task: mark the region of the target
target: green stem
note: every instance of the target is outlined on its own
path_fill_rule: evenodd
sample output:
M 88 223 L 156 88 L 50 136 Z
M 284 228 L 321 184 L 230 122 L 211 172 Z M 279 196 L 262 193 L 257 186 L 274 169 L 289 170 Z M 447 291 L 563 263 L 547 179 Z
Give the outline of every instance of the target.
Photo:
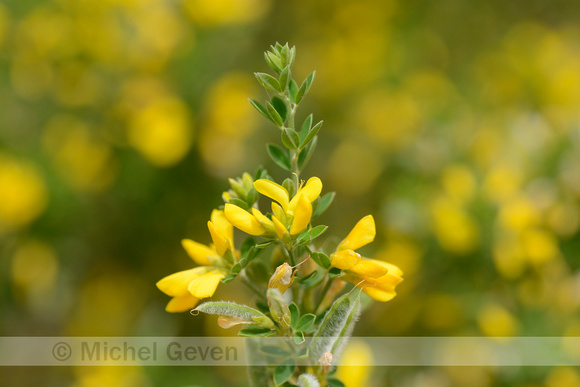
M 285 94 L 282 95 L 287 105 L 288 112 L 287 124 L 290 129 L 296 130 L 295 123 L 295 116 L 298 105 L 291 102 L 289 97 Z M 298 152 L 293 150 L 290 152 L 291 162 L 291 169 L 292 177 L 297 188 L 299 184 L 299 177 L 300 173 L 298 165 Z
M 264 296 L 263 291 L 262 291 L 253 283 L 246 277 L 245 273 L 240 274 L 240 276 L 243 283 L 257 295 L 263 300 L 267 302 L 267 298 Z
M 314 309 L 314 313 L 317 314 L 320 306 L 332 284 L 332 283 L 334 280 L 334 278 L 329 278 L 326 283 L 321 293 L 318 301 Z

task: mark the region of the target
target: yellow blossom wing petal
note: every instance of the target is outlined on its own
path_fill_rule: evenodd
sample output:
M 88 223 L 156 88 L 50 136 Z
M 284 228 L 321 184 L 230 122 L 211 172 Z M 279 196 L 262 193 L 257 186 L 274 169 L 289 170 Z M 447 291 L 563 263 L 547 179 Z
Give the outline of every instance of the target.
M 365 282 L 359 285 L 367 295 L 378 301 L 386 302 L 392 299 L 396 294 L 395 289 L 397 285 L 403 281 L 403 278 L 394 274 L 389 273 L 379 278 L 369 279 L 365 280 Z
M 384 261 L 373 259 L 368 259 L 365 261 L 370 261 L 376 264 L 380 265 L 388 270 L 388 273 L 401 277 L 403 276 L 403 271 L 397 266 L 393 264 Z
M 273 216 L 272 219 L 276 233 L 279 239 L 284 240 L 285 240 L 285 236 L 288 232 L 286 228 L 282 222 L 275 217 L 277 216 Z
M 211 297 L 215 292 L 220 282 L 225 276 L 223 273 L 217 271 L 213 271 L 200 276 L 189 283 L 188 290 L 190 294 L 198 298 L 204 298 Z
M 350 270 L 364 278 L 378 278 L 383 276 L 388 273 L 388 269 L 372 260 L 366 259 L 362 259 L 359 263 L 354 265 Z
M 177 297 L 173 297 L 166 306 L 165 311 L 173 313 L 179 312 L 183 312 L 192 309 L 196 306 L 200 299 L 195 297 L 188 293 L 184 295 Z
M 310 222 L 312 215 L 312 206 L 304 194 L 300 194 L 297 205 L 294 211 L 294 217 L 290 231 L 290 234 L 295 235 L 301 233 L 307 227 Z
M 156 283 L 156 285 L 161 291 L 170 296 L 177 297 L 189 294 L 187 290 L 189 283 L 201 275 L 205 274 L 209 270 L 205 267 L 199 267 L 193 269 L 177 272 L 163 278 Z
M 351 231 L 348 235 L 340 244 L 337 249 L 337 251 L 345 250 L 346 249 L 355 250 L 373 241 L 376 234 L 375 224 L 374 219 L 372 215 L 367 215 L 358 222 Z
M 361 256 L 357 253 L 352 250 L 344 250 L 331 254 L 330 259 L 331 257 L 331 265 L 340 269 L 345 270 L 349 270 L 361 260 Z
M 225 204 L 224 213 L 226 218 L 232 225 L 245 232 L 251 235 L 263 235 L 266 231 L 259 222 L 254 216 L 243 209 L 235 205 L 228 203 Z
M 278 202 L 286 212 L 288 209 L 289 199 L 289 195 L 287 190 L 282 186 L 272 181 L 265 179 L 259 179 L 254 182 L 254 186 L 257 191 L 262 194 Z
M 207 224 L 209 230 L 216 249 L 220 257 L 223 257 L 228 249 L 232 248 L 232 244 L 215 226 L 210 220 Z
M 183 247 L 186 251 L 189 256 L 193 259 L 196 264 L 204 266 L 208 266 L 212 265 L 214 260 L 217 255 L 216 251 L 207 246 L 194 241 L 190 239 L 183 239 L 181 242 Z
M 211 221 L 215 227 L 224 237 L 228 239 L 233 247 L 233 226 L 227 220 L 222 210 L 213 209 L 211 216 Z
M 383 290 L 375 287 L 369 286 L 365 286 L 364 283 L 361 286 L 363 292 L 372 298 L 377 301 L 384 302 L 390 301 L 392 299 L 396 296 L 396 292 L 393 290 Z

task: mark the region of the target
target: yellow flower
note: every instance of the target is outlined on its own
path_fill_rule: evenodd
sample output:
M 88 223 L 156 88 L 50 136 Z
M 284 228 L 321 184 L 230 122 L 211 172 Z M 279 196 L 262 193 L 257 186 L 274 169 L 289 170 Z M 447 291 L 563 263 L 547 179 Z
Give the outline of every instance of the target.
M 181 312 L 194 308 L 200 299 L 210 297 L 214 294 L 221 280 L 228 274 L 237 254 L 233 246 L 233 227 L 226 219 L 223 211 L 214 210 L 208 223 L 208 228 L 210 232 L 213 244 L 209 246 L 204 245 L 189 239 L 182 240 L 182 245 L 188 254 L 199 267 L 174 273 L 158 281 L 156 285 L 163 292 L 172 297 L 165 310 L 169 312 Z
M 385 302 L 390 300 L 396 296 L 395 288 L 403 279 L 401 270 L 396 266 L 383 261 L 373 259 L 363 258 L 354 250 L 359 248 L 373 241 L 376 233 L 374 219 L 370 214 L 359 221 L 344 240 L 339 245 L 335 253 L 331 254 L 331 265 L 344 271 L 340 277 L 346 281 L 354 284 L 364 292 L 375 300 Z
M 272 181 L 265 179 L 256 180 L 253 185 L 258 192 L 274 200 L 272 204 L 272 218 L 270 219 L 257 209 L 252 207 L 252 214 L 235 205 L 229 203 L 225 205 L 224 213 L 230 223 L 241 230 L 252 235 L 275 235 L 280 239 L 286 242 L 290 240 L 292 236 L 298 235 L 308 227 L 312 216 L 312 203 L 320 194 L 322 190 L 322 181 L 316 177 L 312 177 L 304 185 L 300 187 L 295 195 L 291 198 L 286 188 Z

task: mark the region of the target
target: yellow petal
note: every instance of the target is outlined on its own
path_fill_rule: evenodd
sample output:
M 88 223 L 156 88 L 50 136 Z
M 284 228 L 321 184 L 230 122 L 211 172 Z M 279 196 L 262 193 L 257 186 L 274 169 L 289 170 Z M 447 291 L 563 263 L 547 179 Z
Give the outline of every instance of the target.
M 296 207 L 294 211 L 294 217 L 290 231 L 290 234 L 295 235 L 301 233 L 307 227 L 310 222 L 312 215 L 312 206 L 304 194 L 300 194 Z
M 339 268 L 343 270 L 348 270 L 361 261 L 361 256 L 357 253 L 352 250 L 344 250 L 331 254 L 330 259 L 331 257 L 331 265 L 335 267 Z
M 366 294 L 372 298 L 377 301 L 384 302 L 390 301 L 392 299 L 396 296 L 396 292 L 393 290 L 383 290 L 375 287 L 369 286 L 365 286 L 362 283 L 362 291 Z
M 219 231 L 211 221 L 208 221 L 207 225 L 209 230 L 216 249 L 220 257 L 223 257 L 228 249 L 233 249 L 231 242 Z
M 198 298 L 204 298 L 211 297 L 215 292 L 220 282 L 225 276 L 223 273 L 217 271 L 213 271 L 200 276 L 189 283 L 188 290 L 192 295 Z
M 376 233 L 374 218 L 370 215 L 367 215 L 358 222 L 351 231 L 348 235 L 340 244 L 337 249 L 337 251 L 345 250 L 346 249 L 355 250 L 373 241 Z
M 298 204 L 299 196 L 304 195 L 307 200 L 311 203 L 319 196 L 322 190 L 322 184 L 321 180 L 317 177 L 311 177 L 303 187 L 299 189 L 295 196 L 293 198 L 289 205 L 289 211 L 293 212 Z
M 353 266 L 350 270 L 364 278 L 378 278 L 383 276 L 388 273 L 388 269 L 372 260 L 363 259 L 357 264 Z
M 280 240 L 284 240 L 288 239 L 288 232 L 285 226 L 280 221 L 276 216 L 273 216 L 272 219 L 276 233 L 278 237 Z
M 245 232 L 251 235 L 263 235 L 266 231 L 260 224 L 254 216 L 243 209 L 235 205 L 226 202 L 224 212 L 226 218 L 232 225 Z
M 364 261 L 369 261 L 374 263 L 380 265 L 388 270 L 388 273 L 401 277 L 403 276 L 403 271 L 398 267 L 397 266 L 387 262 L 379 260 L 373 259 L 368 259 Z
M 172 298 L 167 305 L 165 309 L 168 312 L 174 313 L 177 312 L 183 312 L 192 309 L 196 306 L 199 301 L 199 299 L 193 296 L 189 292 L 185 295 L 181 296 Z
M 361 277 L 357 275 L 350 275 L 353 273 L 349 271 L 349 275 L 343 276 L 343 279 L 355 284 L 371 297 L 375 300 L 385 302 L 391 300 L 396 294 L 395 289 L 397 285 L 403 281 L 403 278 L 396 275 L 388 273 L 381 277 L 377 278 L 365 278 L 363 283 Z
M 265 179 L 259 179 L 254 182 L 254 186 L 257 191 L 262 194 L 278 202 L 286 212 L 288 209 L 289 199 L 289 195 L 286 189 L 282 186 L 272 181 Z
M 193 269 L 177 272 L 165 277 L 157 282 L 156 285 L 161 291 L 170 296 L 177 297 L 189 294 L 187 290 L 189 283 L 193 280 L 206 273 L 209 269 L 205 267 L 199 267 Z
M 222 210 L 213 209 L 211 216 L 211 221 L 217 230 L 226 238 L 233 244 L 233 227 L 227 220 Z
M 183 247 L 186 251 L 189 256 L 193 259 L 196 264 L 204 266 L 208 266 L 212 265 L 218 255 L 214 248 L 212 249 L 205 245 L 201 244 L 189 239 L 183 239 L 181 242 Z

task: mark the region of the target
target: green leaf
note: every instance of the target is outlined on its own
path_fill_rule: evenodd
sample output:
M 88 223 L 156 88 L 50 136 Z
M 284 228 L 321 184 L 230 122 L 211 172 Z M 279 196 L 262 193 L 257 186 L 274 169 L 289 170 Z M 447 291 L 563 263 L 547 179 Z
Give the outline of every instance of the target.
M 295 327 L 298 322 L 300 318 L 300 312 L 298 307 L 294 302 L 289 305 L 289 309 L 291 318 L 291 324 L 292 328 L 296 328 Z
M 272 69 L 273 70 L 279 75 L 284 66 L 278 56 L 271 52 L 267 52 L 265 53 L 266 57 L 266 61 Z
M 327 379 L 328 385 L 328 387 L 345 387 L 345 384 L 339 380 L 334 378 L 329 378 Z
M 248 320 L 252 320 L 254 317 L 257 318 L 267 317 L 261 312 L 255 309 L 245 305 L 240 305 L 233 302 L 219 301 L 208 301 L 197 306 L 194 310 L 209 314 L 232 317 Z
M 264 178 L 268 175 L 266 170 L 261 166 L 259 166 L 254 175 L 254 181 L 259 179 Z
M 323 121 L 320 121 L 310 130 L 305 138 L 302 142 L 301 144 L 301 148 L 305 147 L 317 134 L 319 131 L 323 123 Z
M 295 46 L 291 46 L 293 47 L 290 50 L 290 57 L 289 66 L 292 66 L 294 63 L 296 54 L 296 50 Z
M 272 118 L 273 122 L 279 127 L 281 128 L 283 127 L 284 121 L 274 106 L 273 106 L 271 102 L 266 102 L 268 112 Z
M 300 141 L 297 132 L 290 128 L 284 128 L 281 135 L 282 141 L 285 146 L 290 149 L 294 150 L 298 149 L 299 141 Z
M 257 101 L 253 99 L 249 99 L 250 102 L 255 109 L 266 118 L 270 121 L 273 122 L 274 122 L 272 118 L 270 116 L 266 108 L 261 104 Z
M 268 355 L 276 357 L 286 357 L 292 354 L 288 351 L 277 346 L 269 345 L 271 346 L 263 346 L 259 348 L 260 352 L 261 352 Z
M 335 278 L 341 275 L 341 269 L 334 267 L 333 267 L 329 269 L 329 277 L 331 278 Z
M 293 338 L 295 343 L 298 345 L 299 345 L 305 342 L 304 333 L 301 331 L 296 331 L 298 332 L 294 332 Z
M 237 276 L 236 274 L 230 274 L 222 279 L 221 282 L 225 284 L 228 283 L 232 282 Z
M 291 169 L 291 163 L 290 158 L 286 150 L 274 144 L 267 144 L 267 150 L 268 154 L 273 161 L 279 166 L 288 171 L 292 170 Z
M 317 136 L 315 136 L 311 142 L 302 150 L 301 150 L 299 154 L 298 165 L 300 171 L 309 160 L 312 155 L 317 143 Z
M 247 328 L 240 330 L 238 333 L 239 336 L 252 337 L 266 336 L 270 336 L 276 333 L 274 330 L 272 330 L 265 328 Z
M 334 192 L 329 192 L 321 197 L 316 209 L 311 217 L 314 218 L 320 215 L 326 211 L 332 203 L 335 197 L 336 193 Z
M 304 314 L 300 319 L 295 328 L 298 331 L 305 331 L 311 327 L 317 317 L 313 314 Z
M 271 240 L 269 241 L 263 242 L 256 245 L 256 248 L 261 249 L 263 249 L 267 247 L 273 243 L 274 241 L 275 240 Z
M 238 274 L 241 270 L 242 268 L 240 263 L 239 262 L 232 266 L 232 269 L 231 267 L 230 272 L 234 274 Z
M 320 271 L 316 270 L 309 275 L 303 278 L 305 282 L 300 281 L 303 285 L 303 289 L 308 289 L 320 283 L 326 276 L 326 271 Z
M 279 114 L 283 122 L 285 122 L 287 117 L 287 107 L 283 100 L 280 98 L 276 96 L 274 96 L 271 100 L 271 102 L 274 107 Z
M 282 185 L 287 191 L 289 196 L 289 197 L 293 197 L 296 191 L 296 187 L 294 182 L 292 179 L 288 178 L 286 179 L 285 179 Z
M 315 270 L 313 271 L 307 275 L 299 279 L 299 283 L 303 284 L 308 283 L 311 279 L 317 275 L 317 270 Z
M 276 368 L 274 372 L 274 381 L 276 385 L 277 386 L 278 386 L 286 382 L 292 376 L 294 372 L 295 366 L 287 365 L 281 365 L 277 367 Z
M 280 84 L 278 80 L 272 76 L 266 73 L 255 73 L 255 76 L 259 83 L 264 87 L 271 90 L 276 92 L 280 92 L 281 91 Z
M 289 98 L 292 103 L 296 103 L 296 96 L 298 91 L 298 87 L 295 81 L 294 80 L 290 80 L 288 87 L 288 94 Z
M 313 119 L 313 114 L 309 114 L 306 118 L 303 123 L 300 130 L 300 135 L 301 143 L 303 143 L 307 135 L 310 131 Z
M 314 71 L 305 79 L 306 85 L 307 83 L 306 90 L 305 94 L 309 91 L 314 79 L 315 75 L 316 72 Z
M 240 249 L 241 256 L 242 258 L 246 258 L 251 249 L 255 246 L 256 242 L 256 241 L 253 237 L 249 237 L 244 240 L 244 241 Z
M 310 254 L 312 259 L 320 266 L 328 270 L 331 264 L 331 261 L 329 257 L 325 254 L 321 252 L 313 252 Z
M 286 66 L 282 71 L 280 75 L 280 79 L 279 81 L 282 93 L 285 93 L 287 87 L 288 87 L 291 76 L 290 66 Z
M 238 198 L 231 197 L 229 200 L 229 203 L 233 204 L 247 211 L 250 207 L 248 206 L 247 202 Z
M 301 85 L 296 94 L 296 103 L 300 103 L 302 99 L 308 92 L 313 81 L 315 75 L 315 71 L 307 77 Z
M 320 225 L 313 228 L 307 232 L 307 236 L 305 237 L 309 240 L 312 240 L 316 238 L 325 232 L 328 228 L 328 226 L 324 225 Z

